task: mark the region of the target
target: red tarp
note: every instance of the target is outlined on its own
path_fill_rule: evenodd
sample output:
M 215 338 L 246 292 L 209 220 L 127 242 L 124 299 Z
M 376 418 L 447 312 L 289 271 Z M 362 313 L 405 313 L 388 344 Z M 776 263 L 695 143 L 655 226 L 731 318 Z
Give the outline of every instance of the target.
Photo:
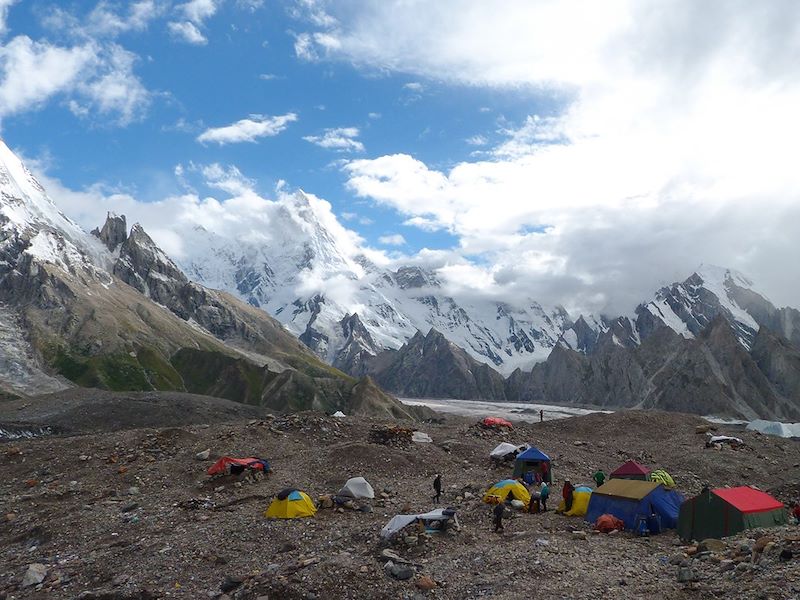
M 611 473 L 610 477 L 634 476 L 647 475 L 651 472 L 648 468 L 643 466 L 632 460 L 629 460 Z
M 751 513 L 768 511 L 783 508 L 785 505 L 766 493 L 752 488 L 748 486 L 740 486 L 742 487 L 731 488 L 713 489 L 712 492 L 733 506 L 742 513 Z
M 263 471 L 265 467 L 264 460 L 252 457 L 239 459 L 225 456 L 221 458 L 208 469 L 207 473 L 210 475 L 222 474 L 226 473 L 230 465 L 238 465 L 244 468 L 249 468 Z
M 598 517 L 594 525 L 595 530 L 605 533 L 609 533 L 615 530 L 624 530 L 624 522 L 613 515 L 608 514 L 604 514 Z
M 502 427 L 513 428 L 512 423 L 504 419 L 496 417 L 487 417 L 483 419 L 482 424 L 487 427 Z

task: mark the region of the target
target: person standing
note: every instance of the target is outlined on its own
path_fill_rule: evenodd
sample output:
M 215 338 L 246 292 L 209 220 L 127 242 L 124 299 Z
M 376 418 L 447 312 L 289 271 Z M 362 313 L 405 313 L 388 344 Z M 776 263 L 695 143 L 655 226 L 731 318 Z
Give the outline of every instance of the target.
M 549 465 L 547 462 L 543 462 L 542 461 L 540 471 L 541 469 L 541 478 L 542 482 L 550 482 L 549 471 Z
M 540 419 L 540 423 L 543 422 L 543 409 L 540 409 L 539 413 Z
M 600 469 L 598 469 L 593 476 L 593 480 L 595 481 L 596 485 L 598 488 L 603 485 L 604 482 L 606 478 L 606 474 Z
M 565 503 L 565 512 L 569 512 L 572 508 L 574 493 L 574 487 L 569 480 L 566 480 L 562 489 L 562 497 Z
M 542 512 L 547 512 L 547 500 L 549 496 L 550 491 L 547 482 L 543 481 L 540 490 L 540 501 Z
M 441 474 L 437 473 L 433 483 L 433 488 L 435 492 L 433 499 L 434 503 L 439 504 L 440 500 L 442 485 Z
M 493 514 L 494 530 L 495 533 L 504 533 L 504 527 L 502 522 L 505 510 L 503 502 L 498 501 L 493 510 Z

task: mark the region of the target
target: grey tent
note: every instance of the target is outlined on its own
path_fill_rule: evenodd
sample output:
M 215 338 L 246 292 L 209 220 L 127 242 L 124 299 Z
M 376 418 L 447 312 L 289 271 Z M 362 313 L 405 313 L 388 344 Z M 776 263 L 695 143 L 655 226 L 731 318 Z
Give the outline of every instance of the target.
M 344 486 L 338 491 L 337 496 L 345 496 L 358 499 L 372 499 L 375 497 L 373 487 L 362 477 L 355 477 L 347 480 Z
M 406 527 L 420 520 L 424 524 L 431 522 L 446 522 L 452 520 L 458 527 L 458 522 L 456 516 L 456 512 L 451 509 L 436 509 L 427 513 L 403 515 L 397 515 L 391 519 L 387 525 L 383 527 L 380 534 L 382 538 L 389 539 Z

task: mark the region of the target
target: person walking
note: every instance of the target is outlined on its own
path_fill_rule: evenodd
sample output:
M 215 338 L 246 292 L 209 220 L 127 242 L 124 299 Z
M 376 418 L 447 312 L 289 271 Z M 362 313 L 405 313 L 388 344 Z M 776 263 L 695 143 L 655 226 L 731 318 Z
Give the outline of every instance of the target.
M 441 474 L 437 473 L 433 483 L 433 488 L 436 494 L 432 497 L 435 504 L 440 504 L 440 498 L 441 494 L 442 486 Z
M 600 469 L 599 469 L 594 473 L 593 478 L 594 482 L 595 480 L 596 485 L 598 488 L 603 485 L 604 482 L 606 478 L 606 474 Z
M 543 481 L 541 485 L 540 492 L 539 491 L 540 497 L 540 501 L 542 512 L 547 512 L 547 500 L 549 496 L 550 491 L 547 482 Z
M 503 502 L 498 501 L 493 510 L 494 533 L 504 533 L 504 527 L 502 522 L 505 510 Z

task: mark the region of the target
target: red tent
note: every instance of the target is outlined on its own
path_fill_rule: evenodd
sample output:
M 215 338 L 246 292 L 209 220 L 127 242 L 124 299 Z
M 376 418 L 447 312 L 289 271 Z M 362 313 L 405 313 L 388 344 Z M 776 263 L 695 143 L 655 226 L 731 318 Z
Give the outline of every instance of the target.
M 512 423 L 504 419 L 496 417 L 486 417 L 481 422 L 483 426 L 488 427 L 502 427 L 513 428 Z
M 647 480 L 651 470 L 643 466 L 630 459 L 610 474 L 610 478 L 625 479 L 634 479 Z
M 738 510 L 743 513 L 751 513 L 767 511 L 785 508 L 782 503 L 766 493 L 747 486 L 731 488 L 712 489 L 712 493 L 734 506 Z
M 267 472 L 271 469 L 267 460 L 252 457 L 246 458 L 235 458 L 224 456 L 211 466 L 207 471 L 208 475 L 225 474 L 229 472 L 236 474 L 241 472 L 247 468 Z

